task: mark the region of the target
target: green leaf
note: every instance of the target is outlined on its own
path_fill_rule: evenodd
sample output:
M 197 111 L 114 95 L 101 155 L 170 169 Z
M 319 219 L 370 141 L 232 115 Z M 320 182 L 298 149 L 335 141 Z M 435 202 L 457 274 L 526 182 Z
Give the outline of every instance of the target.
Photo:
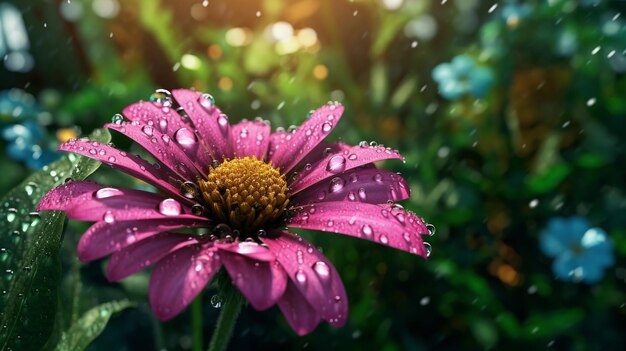
M 568 164 L 560 163 L 552 166 L 541 173 L 530 176 L 527 181 L 527 189 L 534 194 L 545 193 L 552 190 L 564 181 L 571 172 L 571 168 Z
M 52 333 L 57 311 L 56 308 L 61 270 L 59 252 L 62 240 L 62 232 L 65 215 L 62 211 L 46 211 L 40 214 L 35 211 L 37 205 L 44 194 L 54 187 L 60 185 L 68 178 L 83 180 L 100 166 L 100 162 L 72 154 L 68 154 L 25 179 L 21 184 L 14 188 L 1 200 L 0 207 L 0 311 L 0 350 L 31 350 L 40 349 Z M 95 130 L 89 138 L 102 143 L 110 142 L 110 134 L 105 130 Z
M 127 300 L 121 300 L 104 303 L 89 310 L 66 331 L 62 335 L 60 340 L 55 349 L 58 351 L 66 351 L 83 350 L 98 336 L 102 333 L 112 315 L 134 305 L 133 303 Z

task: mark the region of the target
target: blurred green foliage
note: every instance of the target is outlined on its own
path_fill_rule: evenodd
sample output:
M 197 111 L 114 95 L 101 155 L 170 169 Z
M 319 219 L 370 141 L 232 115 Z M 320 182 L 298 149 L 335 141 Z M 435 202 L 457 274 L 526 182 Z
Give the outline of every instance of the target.
M 619 1 L 597 0 L 502 1 L 372 0 L 345 1 L 283 0 L 244 1 L 86 0 L 57 1 L 9 0 L 22 13 L 36 65 L 26 74 L 0 69 L 0 88 L 21 88 L 33 94 L 54 118 L 47 128 L 57 138 L 98 128 L 128 104 L 148 97 L 155 88 L 191 87 L 211 93 L 233 122 L 258 115 L 273 122 L 274 127 L 301 124 L 309 110 L 329 100 L 340 100 L 346 107 L 344 118 L 332 136 L 350 143 L 372 140 L 399 149 L 408 160 L 405 164 L 389 162 L 383 166 L 401 172 L 412 187 L 412 197 L 404 205 L 437 226 L 437 234 L 429 240 L 434 251 L 427 262 L 371 243 L 323 233 L 303 233 L 332 260 L 344 280 L 351 306 L 349 322 L 341 330 L 322 324 L 312 334 L 299 338 L 291 331 L 277 309 L 259 313 L 247 307 L 239 319 L 231 345 L 232 349 L 277 349 L 451 350 L 548 348 L 575 350 L 625 349 L 622 325 L 626 325 L 626 269 L 623 265 L 626 252 L 626 177 L 624 140 L 626 136 L 626 27 L 622 19 L 626 5 Z M 61 300 L 83 313 L 105 302 L 129 298 L 139 306 L 115 316 L 89 349 L 191 349 L 189 311 L 164 324 L 158 324 L 146 305 L 147 271 L 113 285 L 103 275 L 103 262 L 77 265 L 75 257 L 76 243 L 87 224 L 70 221 L 61 250 L 64 276 L 61 282 Z M 554 280 L 550 260 L 539 251 L 538 234 L 551 217 L 579 215 L 607 231 L 615 247 L 616 263 L 595 286 Z M 452 102 L 441 97 L 430 74 L 435 66 L 461 54 L 468 54 L 495 72 L 496 82 L 485 99 L 467 96 Z M 30 173 L 23 165 L 2 154 L 0 159 L 5 175 L 0 181 L 3 195 Z M 90 178 L 106 184 L 141 187 L 146 186 L 105 166 Z M 204 310 L 207 341 L 219 311 L 206 304 Z M 114 135 L 116 145 L 140 154 L 141 150 Z M 81 8 L 77 17 L 67 16 L 72 6 Z M 216 293 L 212 285 L 205 296 Z

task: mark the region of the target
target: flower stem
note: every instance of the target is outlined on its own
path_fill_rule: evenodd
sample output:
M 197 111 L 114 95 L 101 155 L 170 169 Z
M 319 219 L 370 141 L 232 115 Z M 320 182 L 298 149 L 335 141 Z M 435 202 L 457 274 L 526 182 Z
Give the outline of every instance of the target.
M 203 351 L 203 323 L 202 316 L 203 318 L 202 307 L 202 294 L 199 294 L 194 300 L 191 305 L 191 311 L 192 333 L 192 351 Z
M 232 335 L 235 323 L 243 305 L 243 298 L 237 289 L 227 277 L 225 279 L 221 279 L 220 284 L 221 288 L 220 293 L 224 299 L 222 306 L 222 309 L 218 318 L 216 327 L 213 334 L 208 351 L 223 351 L 225 350 Z

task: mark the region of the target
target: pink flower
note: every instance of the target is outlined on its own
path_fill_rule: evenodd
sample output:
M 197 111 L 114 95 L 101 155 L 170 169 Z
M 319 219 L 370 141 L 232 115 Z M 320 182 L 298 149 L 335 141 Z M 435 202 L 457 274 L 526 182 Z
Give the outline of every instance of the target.
M 131 122 L 124 122 L 121 116 L 105 126 L 129 137 L 153 155 L 157 162 L 153 164 L 139 157 L 87 139 L 69 140 L 58 149 L 94 158 L 156 187 L 160 193 L 110 187 L 86 181 L 71 181 L 50 191 L 40 202 L 38 210 L 65 210 L 69 218 L 95 222 L 82 237 L 77 248 L 81 261 L 90 261 L 111 255 L 106 271 L 109 281 L 117 281 L 154 264 L 149 289 L 150 304 L 159 320 L 167 320 L 179 314 L 202 290 L 222 265 L 237 287 L 255 309 L 264 310 L 277 303 L 291 327 L 301 336 L 312 331 L 322 319 L 337 327 L 345 324 L 348 312 L 346 293 L 339 275 L 328 259 L 312 245 L 284 227 L 313 229 L 366 239 L 425 257 L 428 249 L 420 236 L 430 233 L 421 218 L 392 203 L 409 197 L 409 186 L 399 174 L 375 168 L 373 162 L 388 159 L 403 159 L 398 152 L 382 146 L 327 144 L 322 141 L 339 122 L 344 107 L 337 103 L 330 103 L 319 108 L 296 131 L 270 133 L 270 126 L 262 121 L 244 121 L 231 126 L 210 95 L 187 90 L 176 90 L 163 93 L 158 101 L 133 103 L 122 112 Z M 202 236 L 176 232 L 188 228 L 206 228 Z

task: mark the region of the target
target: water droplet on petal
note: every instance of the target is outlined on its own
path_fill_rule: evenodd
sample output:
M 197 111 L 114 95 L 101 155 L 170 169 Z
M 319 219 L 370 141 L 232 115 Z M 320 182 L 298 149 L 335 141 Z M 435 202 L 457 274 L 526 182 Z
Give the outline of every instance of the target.
M 388 244 L 389 241 L 387 236 L 384 234 L 382 234 L 379 239 L 382 244 Z
M 325 134 L 331 131 L 332 129 L 332 123 L 328 122 L 326 122 L 322 124 L 322 130 Z
M 205 210 L 205 209 L 202 205 L 198 204 L 194 204 L 191 209 L 193 214 L 197 216 L 201 216 L 204 214 Z
M 369 224 L 365 224 L 361 229 L 361 230 L 364 236 L 371 237 L 372 233 L 373 235 L 373 230 L 371 226 Z
M 434 225 L 432 224 L 426 224 L 426 227 L 428 231 L 428 235 L 431 236 L 435 235 L 436 231 L 436 229 Z
M 373 180 L 379 183 L 382 183 L 383 179 L 383 176 L 379 173 L 378 173 L 374 175 Z
M 192 131 L 187 128 L 183 127 L 176 131 L 174 135 L 175 140 L 181 145 L 181 146 L 186 147 L 194 145 L 197 141 L 195 135 Z
M 331 179 L 329 187 L 329 192 L 332 193 L 340 191 L 344 186 L 345 185 L 345 181 L 343 178 L 339 177 L 335 177 Z
M 116 114 L 112 116 L 111 122 L 117 125 L 121 125 L 124 121 L 124 117 L 120 114 Z
M 195 183 L 188 181 L 186 181 L 181 185 L 180 189 L 183 196 L 189 199 L 192 199 L 196 197 L 198 193 L 198 189 Z
M 359 199 L 362 201 L 366 201 L 367 197 L 367 196 L 366 192 L 364 188 L 359 188 L 357 192 L 358 194 Z
M 345 170 L 346 166 L 346 160 L 343 156 L 339 155 L 334 155 L 336 156 L 331 157 L 327 165 L 327 171 L 333 173 L 339 173 Z
M 428 242 L 424 242 L 424 246 L 426 251 L 426 256 L 428 257 L 430 256 L 432 251 L 432 247 Z
M 298 270 L 295 275 L 296 281 L 301 284 L 305 284 L 307 279 L 305 274 L 302 270 Z
M 217 120 L 219 126 L 222 132 L 224 133 L 228 131 L 228 116 L 224 114 L 220 114 Z
M 212 95 L 208 94 L 209 93 L 204 93 L 198 98 L 198 102 L 206 111 L 210 112 L 213 108 L 215 105 L 215 100 Z
M 180 215 L 182 210 L 181 205 L 179 202 L 171 198 L 169 198 L 164 200 L 159 203 L 159 212 L 164 215 L 171 216 L 173 216 Z
M 111 212 L 112 211 L 106 211 L 103 217 L 103 220 L 107 223 L 112 223 L 116 220 Z
M 317 196 L 318 200 L 324 200 L 326 196 L 326 192 L 324 191 L 320 191 Z
M 108 187 L 106 188 L 102 188 L 95 192 L 95 197 L 98 199 L 108 198 L 109 197 L 123 195 L 123 193 L 121 190 L 114 188 Z
M 330 269 L 328 265 L 324 262 L 322 261 L 318 261 L 313 264 L 313 269 L 319 277 L 323 280 L 327 280 L 330 276 Z
M 142 129 L 143 133 L 149 136 L 152 136 L 153 134 L 153 127 L 149 125 L 145 125 Z

